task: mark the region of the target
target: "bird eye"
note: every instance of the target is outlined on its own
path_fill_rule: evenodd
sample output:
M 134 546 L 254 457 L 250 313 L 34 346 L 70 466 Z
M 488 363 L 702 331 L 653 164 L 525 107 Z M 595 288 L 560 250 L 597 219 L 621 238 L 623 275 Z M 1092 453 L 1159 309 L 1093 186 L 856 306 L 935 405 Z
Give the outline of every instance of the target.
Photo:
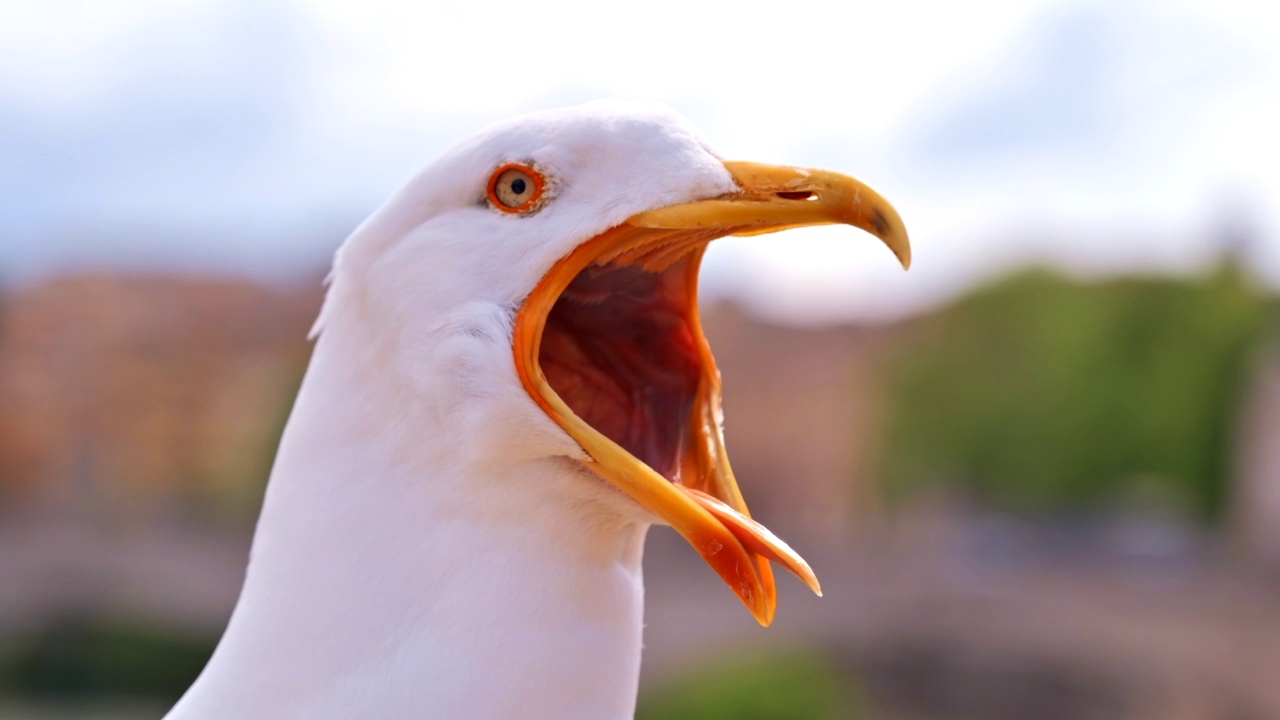
M 516 163 L 509 163 L 498 168 L 491 177 L 487 190 L 488 198 L 494 207 L 505 212 L 514 213 L 522 213 L 531 210 L 542 196 L 545 185 L 545 179 L 538 171 L 527 165 Z

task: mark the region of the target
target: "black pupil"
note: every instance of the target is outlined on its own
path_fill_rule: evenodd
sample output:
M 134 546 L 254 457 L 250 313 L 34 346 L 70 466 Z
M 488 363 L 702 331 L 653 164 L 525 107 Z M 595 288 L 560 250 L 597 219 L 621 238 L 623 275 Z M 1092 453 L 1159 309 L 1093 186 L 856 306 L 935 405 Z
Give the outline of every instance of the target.
M 526 189 L 526 183 L 524 179 L 520 178 L 516 178 L 511 183 L 511 189 L 515 194 L 519 195 L 524 193 Z

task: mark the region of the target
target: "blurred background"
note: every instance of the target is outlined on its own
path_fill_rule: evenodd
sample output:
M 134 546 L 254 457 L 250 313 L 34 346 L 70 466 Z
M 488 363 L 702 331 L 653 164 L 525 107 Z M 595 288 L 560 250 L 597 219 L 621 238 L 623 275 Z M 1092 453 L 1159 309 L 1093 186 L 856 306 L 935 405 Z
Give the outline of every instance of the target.
M 753 511 L 814 563 L 827 595 L 818 600 L 785 577 L 777 624 L 762 631 L 676 534 L 656 528 L 647 547 L 648 610 L 640 718 L 868 718 L 926 720 L 1280 718 L 1280 30 L 1265 5 L 1246 1 L 873 3 L 434 3 L 216 0 L 0 4 L 0 718 L 159 718 L 201 668 L 232 610 L 272 455 L 310 351 L 304 335 L 322 300 L 321 279 L 340 240 L 425 162 L 483 125 L 524 112 L 607 96 L 662 100 L 689 116 L 724 157 L 832 168 L 861 177 L 894 202 L 910 228 L 917 262 L 906 275 L 871 237 L 822 228 L 716 244 L 707 257 L 702 312 L 725 379 L 729 450 Z

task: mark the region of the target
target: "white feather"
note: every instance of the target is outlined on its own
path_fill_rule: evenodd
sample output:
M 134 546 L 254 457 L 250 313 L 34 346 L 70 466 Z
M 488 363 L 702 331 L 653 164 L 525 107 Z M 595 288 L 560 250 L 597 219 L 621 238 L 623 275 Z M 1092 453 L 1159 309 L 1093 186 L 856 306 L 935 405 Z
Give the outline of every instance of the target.
M 640 659 L 643 596 L 640 559 L 649 516 L 574 461 L 586 458 L 579 447 L 533 403 L 517 378 L 511 347 L 513 312 L 553 263 L 587 239 L 643 210 L 724 194 L 734 187 L 725 168 L 685 120 L 661 106 L 609 102 L 529 116 L 488 129 L 432 163 L 354 232 L 337 254 L 310 367 L 280 445 L 259 523 L 243 591 L 223 640 L 199 679 L 169 715 L 170 720 L 273 718 L 624 718 L 633 715 Z M 495 168 L 507 161 L 531 162 L 550 177 L 554 196 L 539 212 L 525 218 L 500 213 L 484 205 L 486 179 Z

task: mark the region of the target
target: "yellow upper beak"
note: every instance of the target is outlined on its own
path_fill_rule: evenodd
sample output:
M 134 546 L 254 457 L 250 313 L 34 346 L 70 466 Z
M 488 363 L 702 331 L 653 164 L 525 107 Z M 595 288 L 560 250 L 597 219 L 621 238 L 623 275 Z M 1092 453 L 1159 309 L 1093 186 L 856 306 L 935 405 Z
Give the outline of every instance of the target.
M 905 226 L 895 209 L 874 190 L 852 177 L 831 171 L 759 164 L 748 162 L 724 162 L 741 190 L 733 195 L 661 208 L 633 216 L 625 223 L 632 226 L 667 230 L 733 228 L 725 234 L 740 235 L 767 234 L 798 227 L 831 224 L 848 224 L 864 230 L 881 239 L 896 256 L 904 269 L 910 269 L 911 251 Z
M 891 205 L 867 186 L 853 178 L 833 172 L 741 162 L 724 163 L 740 189 L 728 195 L 643 212 L 580 245 L 548 271 L 518 312 L 513 340 L 517 370 L 530 396 L 592 457 L 591 469 L 679 531 L 737 594 L 763 626 L 771 623 L 776 606 L 776 590 L 769 561 L 779 562 L 821 595 L 816 577 L 802 558 L 750 516 L 729 464 L 722 435 L 720 375 L 701 329 L 696 304 L 697 277 L 702 255 L 709 241 L 728 235 L 756 235 L 809 225 L 849 224 L 880 237 L 906 269 L 910 263 L 910 246 L 903 223 Z M 566 288 L 587 266 L 633 263 L 653 272 L 674 270 L 685 274 L 688 317 L 701 361 L 701 374 L 687 429 L 678 485 L 663 476 L 576 415 L 547 380 L 539 363 L 540 344 L 548 315 Z

